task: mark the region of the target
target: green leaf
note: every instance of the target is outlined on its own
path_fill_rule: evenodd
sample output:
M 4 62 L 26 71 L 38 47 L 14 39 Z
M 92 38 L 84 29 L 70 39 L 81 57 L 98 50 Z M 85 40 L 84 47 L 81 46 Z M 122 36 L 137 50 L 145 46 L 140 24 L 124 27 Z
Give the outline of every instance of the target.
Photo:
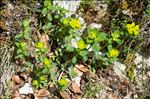
M 77 62 L 77 58 L 74 56 L 72 59 L 72 63 L 75 64 Z
M 45 25 L 41 28 L 44 30 L 48 29 L 47 28 L 47 25 Z
M 20 43 L 16 42 L 15 44 L 18 48 L 20 45 Z
M 51 3 L 48 7 L 47 5 L 47 9 L 49 10 L 53 10 L 53 6 L 51 6 Z
M 108 45 L 107 49 L 108 47 L 108 50 L 110 50 L 112 49 L 112 45 Z
M 48 22 L 50 23 L 44 25 L 42 28 L 43 30 L 47 30 L 51 28 L 52 27 L 52 23 Z
M 112 44 L 112 38 L 109 38 L 108 41 L 109 44 Z
M 47 26 L 49 30 L 52 26 L 52 23 L 50 21 L 47 25 Z
M 47 17 L 49 21 L 52 21 L 52 17 L 51 14 L 48 14 Z
M 70 52 L 73 52 L 74 50 L 74 49 L 71 45 L 67 45 L 66 50 Z
M 83 57 L 83 58 L 87 56 L 88 52 L 86 51 L 81 51 L 80 50 L 79 55 Z
M 20 54 L 15 57 L 16 59 L 21 58 L 23 58 L 23 54 Z
M 17 51 L 17 54 L 21 54 L 22 52 L 21 48 L 20 50 L 19 48 Z
M 96 52 L 94 53 L 99 52 L 100 46 L 99 47 L 97 43 L 94 43 L 92 46 L 93 53 L 94 52 Z
M 48 11 L 47 8 L 43 8 L 42 11 L 42 13 L 45 17 L 45 13 L 46 15 Z
M 55 72 L 54 71 L 56 70 L 51 70 L 50 73 L 50 77 L 52 81 L 55 77 Z
M 118 38 L 117 43 L 120 45 L 122 45 L 124 41 L 119 39 Z
M 98 37 L 96 41 L 103 41 L 107 39 L 106 34 L 107 33 L 101 32 L 98 34 Z
M 43 53 L 47 53 L 48 52 L 48 48 L 42 48 L 38 50 Z
M 27 19 L 23 21 L 23 26 L 25 27 L 29 26 L 29 19 Z
M 16 39 L 17 39 L 21 37 L 22 37 L 22 33 L 20 33 L 16 35 L 15 38 Z
M 87 61 L 88 59 L 87 55 L 86 57 L 85 55 L 83 58 L 84 61 Z
M 73 78 L 75 78 L 77 75 L 76 71 L 74 70 L 73 66 L 69 66 L 69 75 Z
M 29 40 L 30 39 L 30 35 L 29 34 L 25 32 L 23 36 L 24 36 L 25 39 Z
M 28 51 L 24 51 L 24 55 L 27 56 L 29 56 L 30 55 Z
M 86 41 L 88 43 L 92 43 L 94 41 L 92 40 L 87 38 Z
M 30 62 L 25 62 L 25 64 L 29 67 L 33 69 L 34 65 Z
M 55 19 L 59 18 L 59 15 L 55 15 L 54 18 L 57 18 Z
M 111 63 L 111 64 L 118 59 L 115 57 L 109 59 L 109 63 Z
M 47 6 L 51 6 L 51 1 L 49 0 L 45 0 L 44 2 L 44 6 L 49 7 Z

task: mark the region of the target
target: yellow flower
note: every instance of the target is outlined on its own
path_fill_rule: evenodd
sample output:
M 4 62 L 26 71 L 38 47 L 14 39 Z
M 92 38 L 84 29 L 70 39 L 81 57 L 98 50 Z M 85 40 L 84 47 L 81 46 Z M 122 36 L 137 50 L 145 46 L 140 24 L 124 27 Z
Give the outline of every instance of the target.
M 70 24 L 69 23 L 69 19 L 68 18 L 64 18 L 63 20 L 63 24 L 66 25 Z
M 92 39 L 96 39 L 97 36 L 96 32 L 90 32 L 89 34 L 89 38 Z
M 110 57 L 117 57 L 119 55 L 119 51 L 115 49 L 111 49 L 108 53 Z
M 21 47 L 25 47 L 27 44 L 25 42 L 21 42 L 20 45 Z
M 135 23 L 133 21 L 131 24 L 127 24 L 127 31 L 128 31 L 130 35 L 139 35 L 139 29 L 140 31 L 139 26 L 140 25 L 135 25 Z
M 74 29 L 80 29 L 81 27 L 80 21 L 77 19 L 72 19 L 70 22 L 70 26 Z
M 46 80 L 45 76 L 43 75 L 38 78 L 42 81 Z
M 44 59 L 44 65 L 49 65 L 51 62 L 49 59 L 45 58 Z
M 120 36 L 119 31 L 115 31 L 112 35 L 113 42 L 114 41 L 118 41 Z
M 36 86 L 37 84 L 38 86 L 38 81 L 37 80 L 33 80 L 32 84 Z
M 78 40 L 80 41 L 77 41 L 78 48 L 81 50 L 85 48 L 86 47 L 84 41 L 82 40 Z
M 38 49 L 43 49 L 45 45 L 44 42 L 38 42 L 36 46 Z
M 58 83 L 58 84 L 60 87 L 64 87 L 68 85 L 69 81 L 68 80 L 63 78 L 64 79 L 59 80 Z

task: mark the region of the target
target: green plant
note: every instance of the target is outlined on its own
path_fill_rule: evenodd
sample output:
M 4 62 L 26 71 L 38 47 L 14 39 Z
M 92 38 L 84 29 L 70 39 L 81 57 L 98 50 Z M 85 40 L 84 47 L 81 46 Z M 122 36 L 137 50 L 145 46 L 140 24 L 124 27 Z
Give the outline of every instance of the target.
M 69 85 L 69 81 L 67 79 L 63 78 L 57 81 L 58 88 L 61 90 L 63 90 Z
M 82 63 L 87 65 L 94 70 L 97 68 L 105 66 L 112 63 L 117 60 L 121 56 L 123 56 L 126 52 L 134 50 L 133 44 L 139 36 L 140 32 L 139 33 L 140 28 L 139 25 L 135 25 L 135 23 L 127 24 L 128 20 L 125 18 L 123 18 L 123 21 L 112 20 L 111 27 L 112 29 L 110 33 L 103 32 L 96 28 L 92 28 L 86 27 L 86 33 L 81 31 L 82 25 L 78 17 L 73 18 L 71 17 L 65 17 L 66 10 L 60 7 L 53 6 L 51 0 L 44 0 L 41 7 L 35 12 L 38 16 L 37 17 L 39 24 L 35 27 L 38 33 L 40 30 L 40 34 L 47 34 L 50 39 L 53 43 L 50 47 L 52 47 L 51 53 L 53 54 L 53 57 L 49 56 L 50 51 L 48 47 L 46 47 L 46 42 L 38 40 L 36 37 L 30 37 L 33 35 L 30 27 L 30 19 L 25 19 L 22 24 L 22 29 L 21 33 L 17 34 L 15 38 L 15 42 L 17 51 L 16 59 L 22 62 L 22 71 L 30 71 L 33 77 L 32 82 L 33 86 L 38 89 L 39 88 L 47 87 L 49 82 L 57 82 L 58 88 L 63 89 L 68 86 L 68 82 L 65 77 L 58 81 L 54 81 L 58 79 L 56 75 L 70 67 L 78 63 Z M 70 76 L 75 77 L 76 76 L 72 69 L 68 69 L 70 70 L 66 77 Z M 55 70 L 57 66 L 58 70 Z M 117 25 L 114 24 L 117 23 Z
M 21 68 L 21 71 L 25 71 L 27 70 L 34 74 L 33 81 L 33 86 L 35 86 L 35 88 L 40 88 L 48 86 L 48 80 L 50 79 L 54 79 L 54 75 L 53 70 L 55 68 L 53 68 L 55 64 L 53 63 L 51 59 L 47 58 L 46 54 L 48 51 L 48 50 L 45 46 L 45 42 L 38 42 L 33 45 L 34 46 L 28 45 L 32 42 L 33 42 L 31 38 L 30 39 L 31 35 L 29 29 L 29 20 L 25 19 L 23 22 L 23 28 L 24 26 L 23 30 L 24 29 L 21 34 L 16 35 L 15 40 L 17 41 L 15 41 L 17 52 L 16 59 L 22 60 L 23 61 L 22 64 L 23 68 Z M 29 36 L 28 37 L 24 36 L 24 34 Z M 35 49 L 33 50 L 29 50 L 29 48 L 31 49 Z M 31 61 L 30 59 L 34 60 L 36 61 Z M 38 64 L 36 63 L 41 62 Z M 25 66 L 25 70 L 24 68 Z
M 5 87 L 3 89 L 4 91 L 5 92 L 1 94 L 0 97 L 2 99 L 10 99 L 12 95 L 12 85 L 11 80 L 8 80 L 3 87 Z
M 129 35 L 136 35 L 134 36 L 139 35 L 139 25 L 135 25 L 134 21 L 132 24 L 127 24 L 127 28 Z
M 15 37 L 15 40 L 18 41 L 19 41 L 21 37 L 22 40 L 30 40 L 30 35 L 31 37 L 30 31 L 31 33 L 30 28 L 30 23 L 29 19 L 24 19 L 21 25 L 23 29 L 24 30 L 20 32 L 22 33 L 18 33 Z
M 20 58 L 24 59 L 25 57 L 29 56 L 29 52 L 27 50 L 28 46 L 27 42 L 28 44 L 28 40 L 30 40 L 30 35 L 31 37 L 30 31 L 31 33 L 30 28 L 30 24 L 29 19 L 24 19 L 26 20 L 23 20 L 22 24 L 21 24 L 23 29 L 24 30 L 20 32 L 22 33 L 18 33 L 15 37 L 15 44 L 17 48 L 17 54 L 16 58 Z
M 28 45 L 27 47 L 27 43 L 23 42 L 18 43 L 17 41 L 16 43 L 17 48 L 18 47 L 17 51 L 17 55 L 16 58 L 23 58 L 23 59 L 27 56 L 29 56 L 29 52 L 27 51 Z
M 148 1 L 148 3 L 146 11 L 147 15 L 150 21 L 150 0 L 146 0 Z

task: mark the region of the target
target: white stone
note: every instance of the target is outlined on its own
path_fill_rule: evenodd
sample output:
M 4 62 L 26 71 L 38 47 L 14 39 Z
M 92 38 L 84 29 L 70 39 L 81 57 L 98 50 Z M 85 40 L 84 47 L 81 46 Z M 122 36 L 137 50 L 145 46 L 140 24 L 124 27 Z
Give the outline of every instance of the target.
M 74 38 L 71 40 L 72 47 L 77 48 L 78 48 L 77 41 L 79 41 L 81 39 L 78 37 Z
M 130 10 L 128 9 L 126 10 L 122 10 L 122 13 L 126 15 L 130 15 L 129 11 L 130 13 Z
M 19 89 L 19 93 L 22 94 L 33 94 L 34 92 L 32 87 L 29 83 L 25 83 L 25 85 L 21 88 Z
M 148 66 L 150 67 L 150 55 L 148 58 L 147 57 L 145 61 L 147 65 Z
M 91 29 L 98 28 L 96 29 L 100 29 L 102 26 L 102 24 L 95 23 L 91 23 L 90 26 Z
M 90 53 L 92 50 L 91 46 L 90 45 L 89 43 L 86 47 L 86 50 L 87 48 Z
M 81 24 L 84 24 L 85 22 L 85 20 L 81 17 L 79 17 L 79 20 Z
M 150 71 L 149 71 L 146 73 L 149 78 L 150 76 Z
M 82 26 L 80 31 L 81 33 L 85 30 L 87 26 L 85 22 L 84 24 L 81 24 Z
M 119 62 L 114 62 L 114 68 L 113 68 L 115 73 L 119 76 L 124 77 L 125 77 L 125 73 L 126 67 L 125 65 Z
M 134 63 L 137 65 L 143 62 L 143 56 L 138 53 L 135 53 L 136 58 L 134 59 Z
M 78 48 L 77 43 L 77 39 L 75 38 L 74 37 L 71 41 L 72 47 L 77 48 Z
M 8 9 L 13 10 L 14 8 L 12 4 L 8 3 L 7 2 Z
M 97 53 L 100 55 L 104 55 L 104 53 L 100 52 Z
M 57 5 L 64 8 L 65 9 L 69 11 L 66 15 L 67 17 L 73 14 L 75 14 L 76 11 L 80 4 L 80 0 L 78 1 L 74 0 L 76 1 L 60 1 L 54 0 L 53 3 L 55 5 Z

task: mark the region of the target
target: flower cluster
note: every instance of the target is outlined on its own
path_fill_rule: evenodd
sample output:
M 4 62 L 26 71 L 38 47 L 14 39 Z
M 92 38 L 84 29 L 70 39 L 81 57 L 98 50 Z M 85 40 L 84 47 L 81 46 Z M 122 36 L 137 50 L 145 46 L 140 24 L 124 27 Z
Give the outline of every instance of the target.
M 21 42 L 20 45 L 21 47 L 25 47 L 27 44 L 25 42 Z
M 86 48 L 86 46 L 83 40 L 78 40 L 80 41 L 77 41 L 78 48 L 81 50 Z
M 120 34 L 118 30 L 117 30 L 113 33 L 112 34 L 112 40 L 115 41 L 119 41 Z
M 51 62 L 49 59 L 45 58 L 44 57 L 44 62 L 43 60 L 44 65 L 49 65 Z
M 63 21 L 62 21 L 64 25 L 69 25 L 69 21 L 70 22 L 69 18 L 64 18 Z
M 62 89 L 66 87 L 69 83 L 69 81 L 67 79 L 63 78 L 59 80 L 58 81 L 58 86 Z
M 99 32 L 96 28 L 94 29 L 88 29 L 88 34 L 87 38 L 86 38 L 88 43 L 91 43 L 98 40 L 99 38 L 99 34 L 98 36 Z
M 74 29 L 80 29 L 81 27 L 80 21 L 77 19 L 72 19 L 70 22 L 70 26 Z
M 39 49 L 43 49 L 45 45 L 45 43 L 43 42 L 38 42 L 36 45 L 37 48 Z
M 81 28 L 81 24 L 79 20 L 74 18 L 75 19 L 69 18 L 64 18 L 62 21 L 63 24 L 70 27 L 74 29 L 80 29 Z
M 111 49 L 111 51 L 110 49 L 108 53 L 109 57 L 117 57 L 119 55 L 119 51 L 116 49 Z
M 139 26 L 140 25 L 135 25 L 135 23 L 133 21 L 131 24 L 127 24 L 127 27 L 126 25 L 128 33 L 131 35 L 136 35 L 134 36 L 139 35 L 139 29 L 140 31 Z
M 92 31 L 91 32 L 90 31 L 88 35 L 90 39 L 96 39 L 97 35 L 96 32 Z

